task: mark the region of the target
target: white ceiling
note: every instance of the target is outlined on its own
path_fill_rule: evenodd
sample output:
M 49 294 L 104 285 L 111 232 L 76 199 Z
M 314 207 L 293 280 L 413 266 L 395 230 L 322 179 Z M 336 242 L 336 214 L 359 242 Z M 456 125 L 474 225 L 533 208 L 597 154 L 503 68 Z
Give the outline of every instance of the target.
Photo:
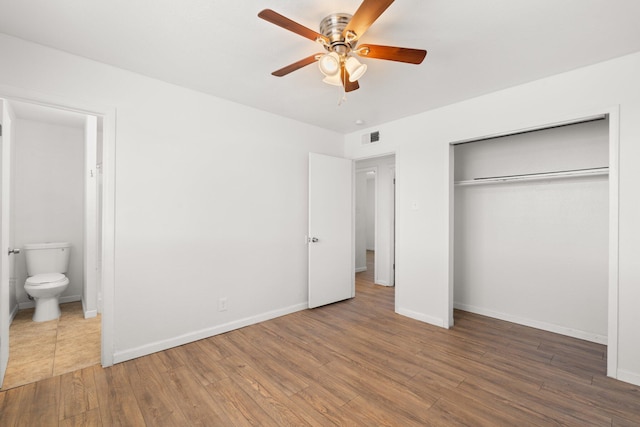
M 347 102 L 338 107 L 339 89 L 321 82 L 321 74 L 314 64 L 281 78 L 270 76 L 273 71 L 322 50 L 317 44 L 258 18 L 256 13 L 265 8 L 270 8 L 314 30 L 324 16 L 334 12 L 355 12 L 361 0 L 53 0 L 0 0 L 0 32 L 18 37 L 277 114 L 343 133 L 357 130 L 356 119 L 368 127 L 498 90 L 620 56 L 640 50 L 640 0 L 396 0 L 360 40 L 367 43 L 427 49 L 429 53 L 421 66 L 365 58 L 370 69 L 360 81 L 360 89 L 347 95 Z

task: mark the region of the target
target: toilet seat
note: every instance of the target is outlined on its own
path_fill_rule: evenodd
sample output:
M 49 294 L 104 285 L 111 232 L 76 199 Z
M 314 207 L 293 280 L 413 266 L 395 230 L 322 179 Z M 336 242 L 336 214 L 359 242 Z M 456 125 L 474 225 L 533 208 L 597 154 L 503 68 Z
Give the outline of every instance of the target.
M 25 284 L 31 287 L 44 288 L 56 287 L 65 284 L 69 282 L 68 278 L 64 274 L 58 273 L 46 273 L 44 274 L 39 274 L 34 276 L 28 277 Z

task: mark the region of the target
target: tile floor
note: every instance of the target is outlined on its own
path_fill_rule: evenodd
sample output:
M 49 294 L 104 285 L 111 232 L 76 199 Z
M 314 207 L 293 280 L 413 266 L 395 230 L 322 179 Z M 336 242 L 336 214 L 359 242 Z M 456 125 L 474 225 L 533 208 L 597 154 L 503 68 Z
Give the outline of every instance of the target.
M 26 309 L 18 312 L 10 327 L 10 351 L 8 365 L 2 389 L 4 390 L 62 374 L 100 363 L 101 337 L 101 320 L 100 315 L 94 318 L 84 319 L 81 302 L 61 304 L 62 315 L 59 319 L 46 322 L 35 322 L 31 320 L 34 309 Z

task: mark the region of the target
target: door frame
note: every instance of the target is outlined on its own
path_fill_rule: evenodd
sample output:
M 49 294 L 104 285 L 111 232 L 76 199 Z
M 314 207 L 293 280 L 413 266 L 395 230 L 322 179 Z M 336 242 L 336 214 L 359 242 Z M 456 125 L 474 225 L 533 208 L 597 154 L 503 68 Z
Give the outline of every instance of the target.
M 103 302 L 101 342 L 101 363 L 104 368 L 113 365 L 114 355 L 114 291 L 115 267 L 114 263 L 115 247 L 115 156 L 116 130 L 116 107 L 88 103 L 84 101 L 57 96 L 4 85 L 0 85 L 0 97 L 10 101 L 14 100 L 88 115 L 99 116 L 103 117 L 102 174 L 102 193 L 101 208 L 102 223 L 101 278 Z
M 12 278 L 14 272 L 15 256 L 4 254 L 5 250 L 10 249 L 13 245 L 11 222 L 12 217 L 10 204 L 11 196 L 1 206 L 3 220 L 0 219 L 0 238 L 2 242 L 0 249 L 3 253 L 0 268 L 3 278 L 0 278 L 0 387 L 3 383 L 9 358 L 9 327 L 13 317 L 10 308 L 10 300 L 11 296 L 10 289 Z M 0 138 L 0 159 L 2 164 L 0 170 L 6 179 L 0 179 L 1 186 L 0 193 L 10 196 L 12 183 L 14 150 L 13 145 L 13 123 L 15 118 L 10 105 L 4 98 L 0 98 L 1 133 Z

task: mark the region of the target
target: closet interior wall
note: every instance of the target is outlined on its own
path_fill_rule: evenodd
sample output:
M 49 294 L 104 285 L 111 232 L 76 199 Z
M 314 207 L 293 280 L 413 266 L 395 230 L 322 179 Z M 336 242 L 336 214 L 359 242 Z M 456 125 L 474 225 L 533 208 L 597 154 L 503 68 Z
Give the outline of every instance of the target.
M 608 251 L 608 123 L 605 119 L 456 145 L 454 149 L 455 212 L 454 227 L 454 307 L 461 309 L 601 343 L 606 343 L 607 329 Z M 483 180 L 483 178 L 509 177 L 495 180 Z

